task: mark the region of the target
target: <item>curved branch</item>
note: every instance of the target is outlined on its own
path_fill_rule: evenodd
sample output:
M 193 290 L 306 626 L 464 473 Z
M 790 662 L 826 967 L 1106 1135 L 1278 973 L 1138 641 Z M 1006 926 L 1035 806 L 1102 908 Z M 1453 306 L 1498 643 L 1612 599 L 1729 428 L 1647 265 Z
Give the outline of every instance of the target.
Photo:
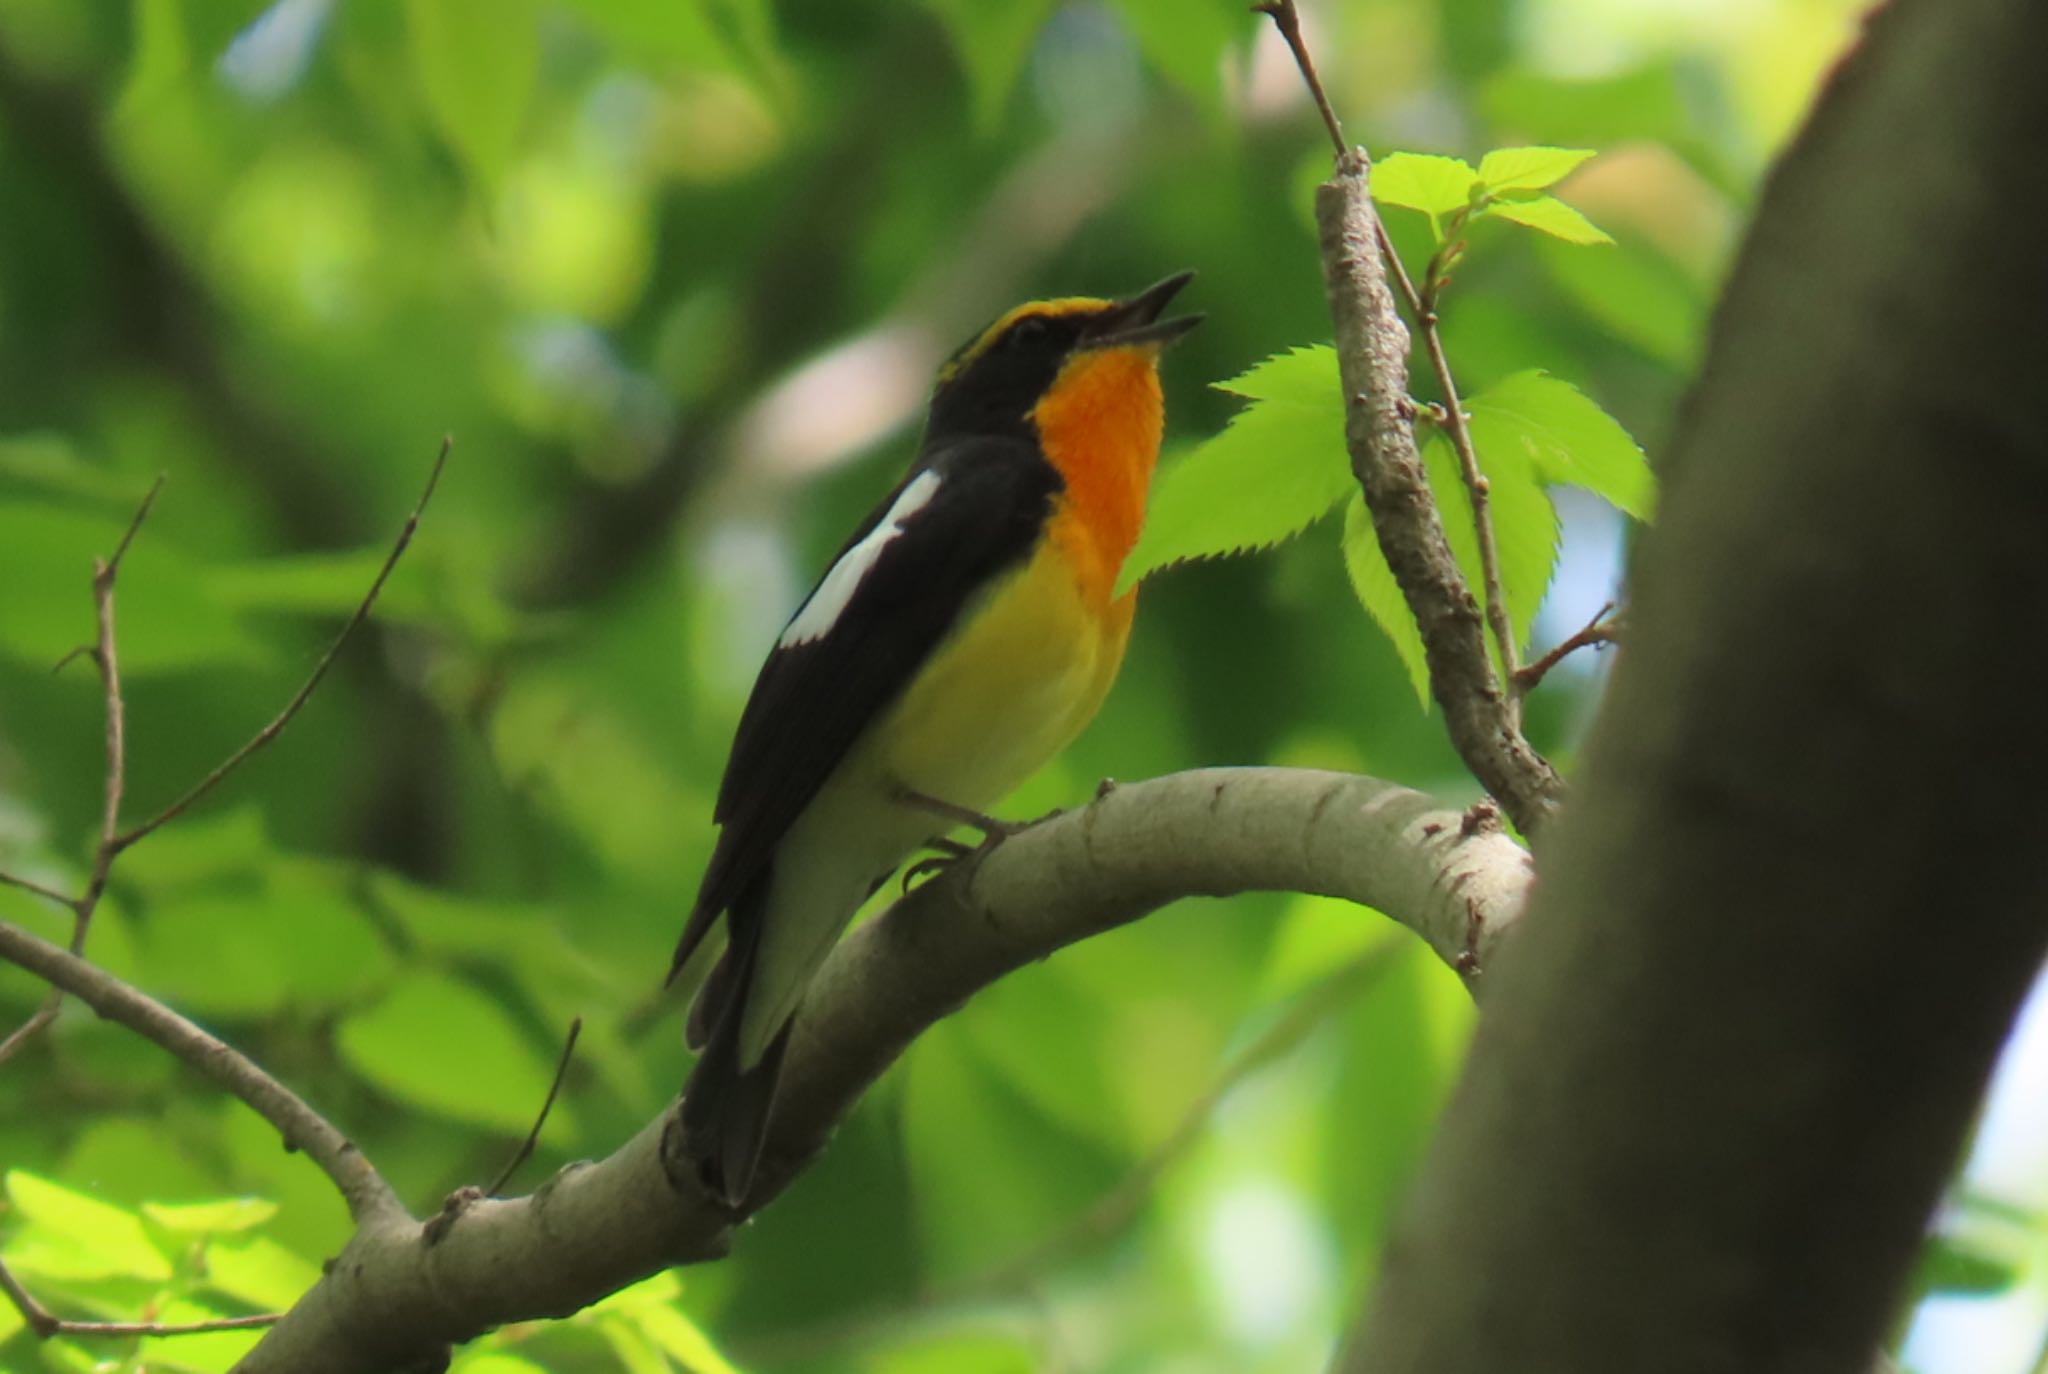
M 918 888 L 840 945 L 813 986 L 797 1025 L 751 1211 L 764 1205 L 800 1174 L 868 1086 L 919 1033 L 1001 976 L 1181 898 L 1279 889 L 1342 897 L 1376 908 L 1415 932 L 1469 978 L 1515 924 L 1532 879 L 1526 852 L 1482 817 L 1465 816 L 1409 789 L 1357 776 L 1302 770 L 1250 768 L 1195 771 L 1105 790 L 1089 805 L 1036 824 Z M 722 1256 L 740 1216 L 717 1204 L 667 1149 L 668 1112 L 603 1162 L 571 1165 L 527 1198 L 462 1198 L 426 1226 L 394 1214 L 367 1222 L 323 1278 L 238 1367 L 245 1374 L 363 1374 L 405 1363 L 505 1322 L 571 1312 L 662 1266 Z
M 185 1061 L 258 1112 L 282 1133 L 287 1148 L 302 1151 L 337 1185 L 357 1222 L 405 1211 L 393 1192 L 353 1143 L 302 1099 L 238 1051 L 189 1020 L 102 969 L 12 924 L 0 921 L 0 956 L 92 1007 L 100 1016 L 121 1023 Z

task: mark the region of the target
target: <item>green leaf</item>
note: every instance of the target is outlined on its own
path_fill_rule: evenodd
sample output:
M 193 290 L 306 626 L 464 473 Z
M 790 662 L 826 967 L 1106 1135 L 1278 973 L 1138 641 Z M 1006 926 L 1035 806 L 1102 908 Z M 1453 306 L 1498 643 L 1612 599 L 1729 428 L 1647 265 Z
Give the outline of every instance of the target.
M 1596 493 L 1624 512 L 1644 522 L 1653 518 L 1656 482 L 1643 453 L 1620 424 L 1576 388 L 1537 369 L 1513 375 L 1467 401 L 1468 422 L 1484 468 L 1495 454 L 1520 453 L 1533 463 L 1542 482 L 1578 486 Z
M 1995 1248 L 1988 1237 L 1968 1238 L 1944 1233 L 1932 1237 L 1920 1264 L 1920 1280 L 1928 1291 L 1959 1296 L 1990 1296 L 2011 1288 L 2023 1278 L 2027 1267 L 2024 1243 L 2011 1243 Z
M 549 1374 L 548 1369 L 517 1356 L 495 1351 L 477 1351 L 459 1356 L 449 1368 L 449 1374 Z
M 113 554 L 128 520 L 89 516 L 68 509 L 31 502 L 0 503 L 0 588 L 34 588 L 34 595 L 0 595 L 0 651 L 45 669 L 71 648 L 92 640 L 96 623 L 91 581 L 94 558 Z M 208 597 L 196 568 L 145 527 L 124 558 L 118 586 L 121 669 L 129 676 L 260 659 L 262 653 L 229 612 Z M 91 666 L 74 667 L 81 681 L 92 681 Z
M 1591 319 L 1677 373 L 1688 375 L 1697 367 L 1709 302 L 1705 288 L 1691 273 L 1635 236 L 1606 253 L 1589 254 L 1576 251 L 1576 247 L 1548 238 L 1538 241 L 1537 253 L 1553 280 Z
M 1421 707 L 1426 711 L 1430 704 L 1430 681 L 1422 638 L 1400 589 L 1380 549 L 1363 496 L 1354 492 L 1346 506 L 1342 542 L 1345 566 L 1354 591 L 1366 611 L 1386 633 L 1407 671 Z
M 915 1202 L 916 1221 L 930 1273 L 958 1274 L 1007 1256 L 1039 1237 L 1054 1219 L 1071 1214 L 1113 1183 L 1118 1174 L 1110 1158 L 1049 1123 L 999 1075 L 992 1073 L 959 1034 L 936 1033 L 923 1036 L 910 1051 L 903 1076 L 903 1145 Z
M 430 112 L 441 133 L 480 181 L 495 183 L 513 162 L 540 66 L 539 15 L 533 0 L 412 0 L 408 7 L 412 55 Z
M 278 1213 L 277 1203 L 257 1198 L 230 1198 L 204 1202 L 180 1204 L 148 1202 L 142 1203 L 142 1212 L 151 1221 L 167 1230 L 192 1234 L 216 1234 L 243 1231 L 262 1224 Z
M 985 0 L 925 0 L 945 26 L 967 75 L 975 126 L 985 134 L 996 127 L 1019 76 L 1053 7 L 1053 0 L 1011 0 L 1007 3 L 990 4 Z
M 1489 193 L 1541 190 L 1559 181 L 1596 154 L 1593 150 L 1530 146 L 1492 150 L 1484 156 L 1478 170 L 1478 177 Z
M 1353 485 L 1343 441 L 1342 395 L 1333 349 L 1316 346 L 1276 356 L 1218 388 L 1254 399 L 1222 432 L 1167 469 L 1158 482 L 1139 544 L 1126 565 L 1122 584 L 1128 586 L 1164 566 L 1275 545 L 1289 539 L 1329 512 Z
M 24 1270 L 64 1278 L 130 1277 L 155 1281 L 168 1280 L 173 1270 L 163 1254 L 150 1240 L 137 1215 L 19 1168 L 6 1174 L 5 1189 L 12 1204 L 32 1226 L 7 1246 L 6 1262 Z
M 226 1296 L 259 1309 L 278 1310 L 289 1308 L 320 1279 L 320 1270 L 314 1263 L 268 1237 L 259 1236 L 229 1241 L 216 1240 L 207 1246 L 205 1286 Z
M 701 1329 L 674 1306 L 684 1288 L 672 1271 L 662 1271 L 609 1296 L 587 1309 L 577 1320 L 621 1321 L 635 1328 L 643 1339 L 694 1374 L 738 1374 L 734 1367 L 718 1351 Z
M 229 1018 L 251 1018 L 274 1014 L 294 1006 L 307 1009 L 338 1005 L 374 989 L 392 964 L 392 955 L 363 911 L 339 890 L 318 882 L 274 875 L 262 894 L 227 897 L 204 889 L 159 905 L 142 931 L 141 961 L 151 987 L 189 1012 Z
M 362 1078 L 399 1101 L 464 1122 L 517 1134 L 530 1128 L 552 1078 L 552 1064 L 539 1055 L 502 1007 L 470 986 L 439 974 L 422 972 L 400 979 L 381 1002 L 342 1021 L 336 1039 L 342 1060 Z M 543 1139 L 566 1140 L 574 1134 L 568 1104 L 558 1100 L 543 1132 Z
M 1614 240 L 1573 207 L 1551 196 L 1540 196 L 1533 199 L 1498 201 L 1487 206 L 1483 213 L 1530 227 L 1569 243 L 1592 246 L 1613 244 Z
M 1047 1367 L 1046 1353 L 1014 1333 L 975 1331 L 920 1336 L 878 1354 L 862 1367 L 866 1374 L 1032 1374 Z
M 1397 152 L 1374 164 L 1370 178 L 1372 194 L 1377 202 L 1418 210 L 1431 216 L 1433 226 L 1438 217 L 1465 209 L 1480 186 L 1479 173 L 1462 159 L 1437 155 Z

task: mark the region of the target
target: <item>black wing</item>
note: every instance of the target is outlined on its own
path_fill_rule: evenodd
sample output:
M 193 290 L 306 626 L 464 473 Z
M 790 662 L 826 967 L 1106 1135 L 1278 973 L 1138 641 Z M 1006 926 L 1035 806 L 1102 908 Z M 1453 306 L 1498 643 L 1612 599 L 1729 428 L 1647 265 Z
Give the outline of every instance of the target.
M 918 462 L 833 559 L 833 569 L 886 517 L 908 486 L 930 472 L 938 486 L 866 568 L 828 629 L 814 640 L 774 648 L 761 670 L 742 715 L 714 813 L 722 831 L 676 955 L 676 968 L 687 959 L 718 914 L 731 908 L 751 881 L 764 873 L 783 835 L 871 722 L 904 692 L 978 589 L 1030 557 L 1062 479 L 1029 441 L 975 437 L 946 447 Z M 804 604 L 806 608 L 832 575 L 830 569 Z

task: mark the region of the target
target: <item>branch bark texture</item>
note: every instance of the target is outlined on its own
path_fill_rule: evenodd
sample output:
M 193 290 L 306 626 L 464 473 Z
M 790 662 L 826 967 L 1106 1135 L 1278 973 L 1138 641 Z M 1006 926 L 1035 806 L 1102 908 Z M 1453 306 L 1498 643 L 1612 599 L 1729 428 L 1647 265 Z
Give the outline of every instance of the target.
M 2048 620 L 2048 458 L 2035 399 L 2048 358 L 2048 259 L 2024 226 L 2048 217 L 2048 181 L 2024 175 L 2048 127 L 2037 54 L 2048 47 L 2048 9 L 2015 0 L 1892 0 L 1774 175 L 1730 287 L 1666 477 L 1662 523 L 1644 539 L 1622 659 L 1566 814 L 1548 848 L 1536 918 L 1498 964 L 1471 1062 L 1390 1246 L 1380 1282 L 1339 1366 L 1347 1374 L 1577 1374 L 1596 1369 L 1681 1374 L 1861 1374 L 1882 1338 L 2011 1020 L 2048 947 L 2048 871 L 2040 862 L 2048 720 L 2037 704 L 2039 630 Z
M 1071 943 L 1141 917 L 1178 898 L 1270 889 L 1323 893 L 1371 906 L 1414 930 L 1456 966 L 1484 965 L 1523 909 L 1531 876 L 1526 853 L 1504 834 L 1405 788 L 1352 775 L 1281 769 L 1210 769 L 1114 788 L 1084 807 L 1038 824 L 918 888 L 839 946 L 809 994 L 790 1051 L 751 1210 L 766 1204 L 804 1170 L 867 1087 L 917 1035 L 988 984 Z M 656 1269 L 724 1254 L 736 1217 L 711 1199 L 665 1150 L 666 1113 L 605 1161 L 571 1166 L 529 1197 L 451 1202 L 460 1214 L 426 1224 L 398 1216 L 373 1217 L 303 1300 L 238 1367 L 245 1374 L 369 1374 L 433 1356 L 434 1351 L 508 1321 L 566 1314 Z
M 1336 175 L 1317 189 L 1316 212 L 1324 271 L 1346 399 L 1346 444 L 1383 553 L 1421 632 L 1434 697 L 1444 712 L 1447 731 L 1466 764 L 1525 834 L 1535 834 L 1557 804 L 1563 785 L 1551 765 L 1529 744 L 1519 728 L 1515 703 L 1489 657 L 1480 607 L 1457 564 L 1414 441 L 1414 406 L 1407 389 L 1408 333 L 1396 312 L 1369 187 L 1369 159 L 1361 149 L 1340 156 Z

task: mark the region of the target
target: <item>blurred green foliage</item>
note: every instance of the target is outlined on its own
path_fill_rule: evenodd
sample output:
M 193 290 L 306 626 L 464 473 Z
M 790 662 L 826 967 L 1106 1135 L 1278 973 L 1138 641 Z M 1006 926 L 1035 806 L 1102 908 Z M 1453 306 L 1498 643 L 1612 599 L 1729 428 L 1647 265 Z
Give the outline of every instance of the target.
M 1169 359 L 1171 443 L 1260 433 L 1208 384 L 1329 336 L 1307 207 L 1328 155 L 1286 56 L 1234 0 L 784 5 L 758 0 L 10 0 L 0 7 L 0 868 L 70 889 L 82 882 L 104 784 L 100 695 L 89 664 L 48 666 L 92 632 L 90 577 L 156 473 L 170 478 L 120 583 L 132 820 L 163 807 L 277 711 L 367 585 L 448 431 L 455 460 L 375 619 L 293 727 L 210 802 L 124 856 L 91 937 L 90 957 L 232 1038 L 350 1131 L 417 1208 L 498 1171 L 537 1108 L 569 1018 L 587 1024 L 564 1098 L 518 1186 L 624 1141 L 683 1081 L 679 1002 L 659 985 L 710 840 L 709 802 L 754 665 L 807 580 L 909 454 L 926 379 L 953 342 L 1031 294 L 1123 291 L 1192 265 L 1208 323 Z M 1175 908 L 1010 979 L 923 1039 L 727 1263 L 650 1280 L 566 1322 L 504 1330 L 466 1351 L 458 1370 L 945 1370 L 1294 1370 L 1318 1367 L 1455 1069 L 1472 1012 L 1456 980 L 1411 949 L 1317 1007 L 1310 1027 L 1222 1096 L 1113 1226 L 1080 1223 L 1175 1133 L 1239 1051 L 1387 932 L 1331 902 L 1275 897 Z M 1707 305 L 1762 163 L 1844 30 L 1851 0 L 1785 0 L 1742 18 L 1589 23 L 1590 0 L 1329 0 L 1310 9 L 1311 37 L 1353 138 L 1471 160 L 1505 145 L 1598 149 L 1557 191 L 1617 243 L 1589 248 L 1478 220 L 1444 325 L 1476 421 L 1591 395 L 1654 453 L 1700 345 Z M 254 1117 L 142 1042 L 74 1008 L 0 1074 L 1 1256 L 64 1315 L 188 1319 L 286 1304 L 347 1234 L 333 1190 Z M 1276 514 L 1271 537 L 1314 526 L 1271 557 L 1189 565 L 1152 580 L 1124 679 L 1092 732 L 1009 804 L 1020 815 L 1074 801 L 1099 778 L 1259 760 L 1365 769 L 1459 798 L 1472 794 L 1398 654 L 1357 612 L 1358 520 L 1329 517 L 1348 489 L 1313 477 L 1315 508 Z M 37 1346 L 0 1304 L 0 1366 L 224 1369 L 249 1335 Z M 1615 519 L 1566 506 L 1564 579 L 1536 639 L 1567 631 L 1604 598 Z M 1567 757 L 1592 677 L 1564 673 L 1531 703 L 1539 742 Z M 0 888 L 0 917 L 63 939 L 63 912 Z M 0 967 L 0 1010 L 13 1025 L 42 989 Z M 1430 220 L 1388 215 L 1407 261 L 1428 259 Z M 1550 577 L 1549 551 L 1516 587 L 1524 620 Z

